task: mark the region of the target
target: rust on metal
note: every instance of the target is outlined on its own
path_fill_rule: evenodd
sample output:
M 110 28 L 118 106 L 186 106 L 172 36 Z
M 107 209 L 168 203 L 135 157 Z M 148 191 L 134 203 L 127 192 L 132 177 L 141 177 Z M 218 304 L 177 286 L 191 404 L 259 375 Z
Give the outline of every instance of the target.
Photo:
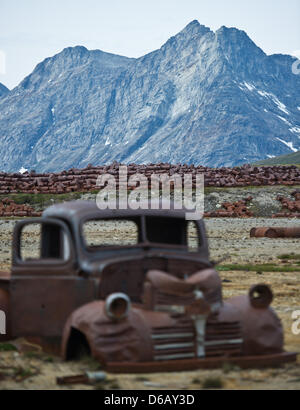
M 105 380 L 106 378 L 106 373 L 99 371 L 97 372 L 85 372 L 84 374 L 67 376 L 58 377 L 57 376 L 56 381 L 58 385 L 63 385 L 82 384 L 90 384 L 100 382 Z
M 203 369 L 215 369 L 221 367 L 225 363 L 230 363 L 244 369 L 251 368 L 262 368 L 275 367 L 285 363 L 295 362 L 297 357 L 296 353 L 285 352 L 285 353 L 269 355 L 230 357 L 222 357 L 208 358 L 204 360 L 200 359 L 196 359 L 176 360 L 164 362 L 154 362 L 140 363 L 124 362 L 122 363 L 112 362 L 107 365 L 107 371 L 111 373 L 147 373 L 166 372 L 185 371 Z
M 300 238 L 300 227 L 285 228 L 281 227 L 262 227 L 258 228 L 252 228 L 250 231 L 250 237 L 259 237 L 278 238 Z

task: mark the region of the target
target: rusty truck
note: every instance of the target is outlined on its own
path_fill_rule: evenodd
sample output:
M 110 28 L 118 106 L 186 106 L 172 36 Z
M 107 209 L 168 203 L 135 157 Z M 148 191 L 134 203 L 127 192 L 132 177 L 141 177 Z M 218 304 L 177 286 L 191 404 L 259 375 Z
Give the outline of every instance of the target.
M 0 310 L 6 314 L 6 335 L 0 335 L 0 341 L 22 337 L 41 346 L 46 351 L 62 355 L 65 360 L 74 360 L 85 354 L 89 354 L 99 361 L 106 370 L 113 372 L 144 372 L 186 370 L 217 367 L 229 362 L 242 367 L 258 367 L 271 366 L 296 360 L 296 353 L 285 351 L 282 324 L 271 306 L 273 295 L 270 287 L 264 284 L 253 285 L 247 294 L 224 300 L 222 294 L 222 283 L 214 263 L 210 261 L 208 243 L 203 220 L 187 221 L 183 209 L 133 209 L 100 210 L 94 201 L 73 201 L 54 205 L 45 210 L 41 218 L 27 219 L 17 222 L 13 234 L 11 272 L 0 272 Z

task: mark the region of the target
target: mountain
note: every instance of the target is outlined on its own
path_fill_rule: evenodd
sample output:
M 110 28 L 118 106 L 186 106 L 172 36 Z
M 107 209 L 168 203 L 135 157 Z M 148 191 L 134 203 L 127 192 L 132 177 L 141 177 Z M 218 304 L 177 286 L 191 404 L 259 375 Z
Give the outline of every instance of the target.
M 0 84 L 0 98 L 4 97 L 8 92 L 9 94 L 9 89 L 1 83 Z
M 72 167 L 85 167 L 88 163 L 99 164 L 110 163 L 115 160 L 125 163 L 173 162 L 192 163 L 216 167 L 238 165 L 246 162 L 251 163 L 267 157 L 289 153 L 300 149 L 300 76 L 292 73 L 293 57 L 285 55 L 266 55 L 241 29 L 221 27 L 216 33 L 194 20 L 175 36 L 170 38 L 160 49 L 137 59 L 131 59 L 96 50 L 90 51 L 83 47 L 66 48 L 60 53 L 43 61 L 19 85 L 0 100 L 0 143 L 1 170 L 15 171 L 23 167 L 40 171 L 56 171 Z
M 255 165 L 265 165 L 269 166 L 274 165 L 300 165 L 300 151 L 294 153 L 286 155 L 276 157 L 267 159 L 266 160 L 257 162 Z

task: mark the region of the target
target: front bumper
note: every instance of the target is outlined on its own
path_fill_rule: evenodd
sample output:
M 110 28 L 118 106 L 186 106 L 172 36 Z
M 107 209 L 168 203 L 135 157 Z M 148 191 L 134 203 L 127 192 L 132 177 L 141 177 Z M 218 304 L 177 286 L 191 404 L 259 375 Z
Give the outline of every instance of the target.
M 220 368 L 225 363 L 229 363 L 237 366 L 241 368 L 256 368 L 277 367 L 285 363 L 296 362 L 298 353 L 292 352 L 282 352 L 284 353 L 256 356 L 224 357 L 214 357 L 202 359 L 190 359 L 154 362 L 138 362 L 134 363 L 130 362 L 120 362 L 118 363 L 110 362 L 105 365 L 105 370 L 111 373 L 148 373 L 163 372 L 188 371 L 202 369 L 209 369 Z

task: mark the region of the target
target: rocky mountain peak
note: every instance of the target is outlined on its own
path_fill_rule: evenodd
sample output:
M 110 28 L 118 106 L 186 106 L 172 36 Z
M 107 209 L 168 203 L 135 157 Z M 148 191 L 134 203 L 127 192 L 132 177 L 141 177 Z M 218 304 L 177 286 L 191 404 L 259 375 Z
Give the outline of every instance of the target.
M 88 50 L 83 46 L 70 47 L 40 63 L 28 77 L 5 98 L 0 98 L 0 146 L 1 168 L 5 171 L 15 171 L 23 167 L 40 171 L 56 171 L 73 167 L 85 167 L 88 163 L 103 164 L 114 161 L 143 163 L 154 162 L 192 163 L 216 167 L 238 165 L 300 150 L 300 76 L 294 75 L 291 69 L 292 57 L 279 55 L 267 56 L 248 36 L 244 31 L 223 26 L 215 32 L 193 20 L 180 32 L 165 43 L 161 48 L 138 59 L 133 59 L 104 52 L 100 50 Z
M 188 24 L 184 29 L 180 31 L 177 35 L 178 36 L 182 35 L 182 34 L 187 35 L 194 36 L 192 35 L 206 34 L 206 33 L 211 31 L 210 28 L 209 28 L 204 25 L 200 24 L 197 20 L 194 20 Z
M 9 90 L 4 84 L 0 83 L 0 98 L 1 98 L 8 94 L 9 92 Z
M 213 33 L 209 28 L 205 26 L 200 24 L 196 19 L 190 23 L 182 30 L 177 34 L 169 39 L 162 47 L 162 49 L 167 49 L 165 48 L 172 47 L 177 49 L 181 49 L 187 47 L 191 47 L 193 43 L 197 42 L 204 36 L 208 33 Z

